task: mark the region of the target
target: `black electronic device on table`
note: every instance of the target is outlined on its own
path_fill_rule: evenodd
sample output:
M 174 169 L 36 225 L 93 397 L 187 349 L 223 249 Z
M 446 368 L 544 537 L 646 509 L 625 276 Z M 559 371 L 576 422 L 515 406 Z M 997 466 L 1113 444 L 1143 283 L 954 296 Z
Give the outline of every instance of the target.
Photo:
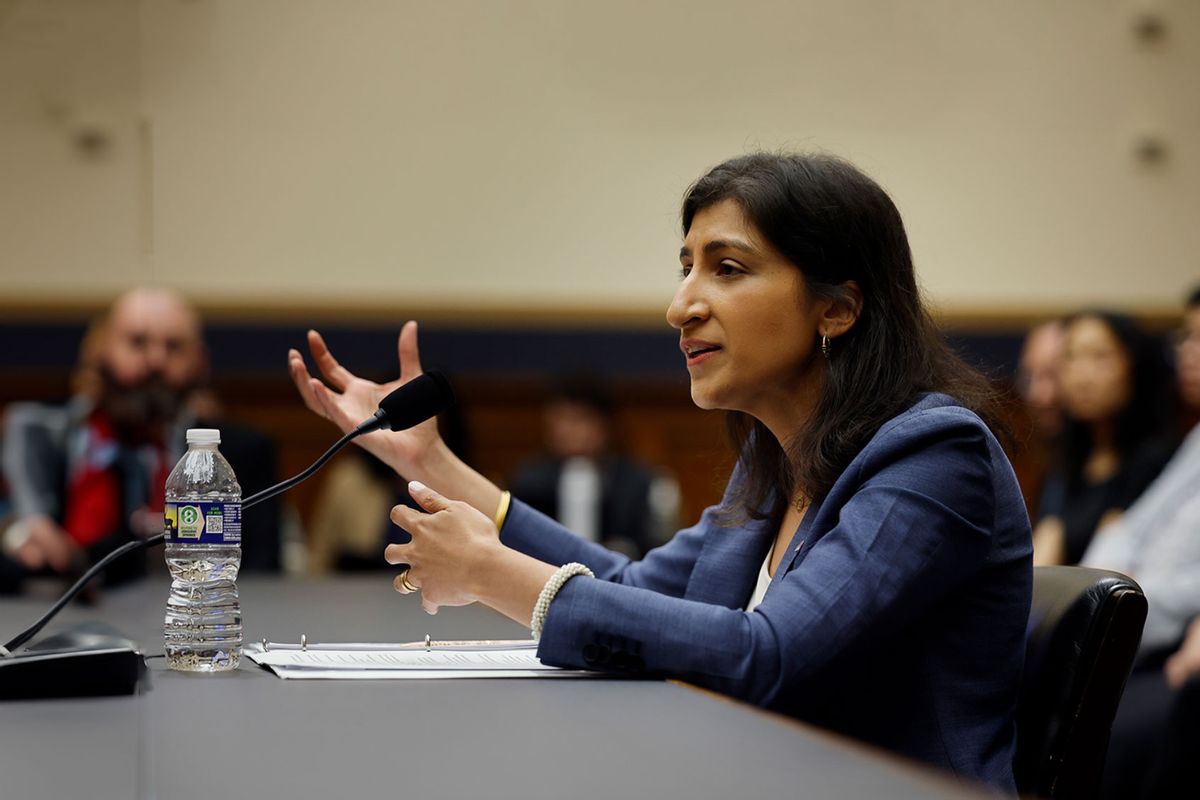
M 145 669 L 144 661 L 136 643 L 112 627 L 100 622 L 86 622 L 42 639 L 22 652 L 0 660 L 0 700 L 120 695 L 134 693 Z

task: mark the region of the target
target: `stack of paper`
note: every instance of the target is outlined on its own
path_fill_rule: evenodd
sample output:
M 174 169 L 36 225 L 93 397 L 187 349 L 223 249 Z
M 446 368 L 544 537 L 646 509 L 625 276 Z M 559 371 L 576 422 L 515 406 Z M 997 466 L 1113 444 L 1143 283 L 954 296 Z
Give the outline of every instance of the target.
M 441 642 L 429 644 L 378 644 L 356 643 L 299 645 L 261 644 L 246 645 L 245 656 L 284 679 L 423 679 L 545 677 L 589 677 L 598 673 L 557 668 L 541 664 L 536 655 L 536 643 L 524 641 L 497 641 L 493 642 Z

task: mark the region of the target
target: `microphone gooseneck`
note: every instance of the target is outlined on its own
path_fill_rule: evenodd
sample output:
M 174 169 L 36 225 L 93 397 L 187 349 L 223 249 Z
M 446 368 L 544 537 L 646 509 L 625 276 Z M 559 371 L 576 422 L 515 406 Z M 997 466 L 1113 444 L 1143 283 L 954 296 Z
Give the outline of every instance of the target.
M 311 476 L 348 443 L 359 436 L 380 429 L 397 431 L 407 429 L 435 416 L 454 404 L 454 396 L 449 381 L 441 372 L 427 372 L 398 388 L 381 400 L 379 410 L 371 417 L 344 435 L 304 471 L 295 476 L 242 500 L 242 508 L 246 509 L 282 493 Z M 41 618 L 28 628 L 0 647 L 0 658 L 9 655 L 33 637 L 55 616 L 97 575 L 108 565 L 130 553 L 162 544 L 166 540 L 165 533 L 127 543 L 109 553 L 83 574 Z

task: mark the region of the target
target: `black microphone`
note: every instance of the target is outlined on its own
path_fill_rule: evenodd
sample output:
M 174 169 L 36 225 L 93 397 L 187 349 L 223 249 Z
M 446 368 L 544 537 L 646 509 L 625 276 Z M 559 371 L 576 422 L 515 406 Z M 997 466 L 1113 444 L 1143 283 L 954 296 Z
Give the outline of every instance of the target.
M 347 433 L 303 472 L 243 500 L 242 509 L 248 508 L 285 491 L 311 476 L 345 445 L 359 436 L 380 429 L 403 430 L 424 422 L 453 405 L 455 398 L 448 379 L 440 372 L 430 370 L 398 388 L 382 399 L 375 414 Z M 111 552 L 94 565 L 34 624 L 0 647 L 0 667 L 17 667 L 12 652 L 33 637 L 97 575 L 108 565 L 129 553 L 162 544 L 165 540 L 164 533 L 138 541 L 130 542 Z M 30 687 L 15 676 L 28 670 L 7 669 L 0 672 L 0 699 L 23 695 Z M 89 694 L 129 693 L 136 684 L 136 676 L 130 684 L 127 672 L 115 692 L 112 685 L 84 690 Z M 47 656 L 41 656 L 30 672 L 47 669 Z M 34 691 L 47 691 L 48 687 L 40 685 Z
M 448 379 L 441 372 L 431 371 L 422 374 L 392 392 L 380 401 L 379 408 L 371 418 L 363 422 L 355 429 L 359 435 L 381 429 L 397 431 L 404 430 L 425 421 L 453 405 L 454 395 Z

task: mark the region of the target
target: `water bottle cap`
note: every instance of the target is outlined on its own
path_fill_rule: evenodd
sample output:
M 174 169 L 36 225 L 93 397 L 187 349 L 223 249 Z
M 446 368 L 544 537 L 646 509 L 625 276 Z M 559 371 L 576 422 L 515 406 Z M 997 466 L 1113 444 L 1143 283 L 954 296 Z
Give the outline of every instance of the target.
M 186 433 L 186 441 L 188 445 L 196 444 L 203 445 L 213 445 L 220 444 L 220 433 L 219 429 L 204 428 L 189 428 Z

